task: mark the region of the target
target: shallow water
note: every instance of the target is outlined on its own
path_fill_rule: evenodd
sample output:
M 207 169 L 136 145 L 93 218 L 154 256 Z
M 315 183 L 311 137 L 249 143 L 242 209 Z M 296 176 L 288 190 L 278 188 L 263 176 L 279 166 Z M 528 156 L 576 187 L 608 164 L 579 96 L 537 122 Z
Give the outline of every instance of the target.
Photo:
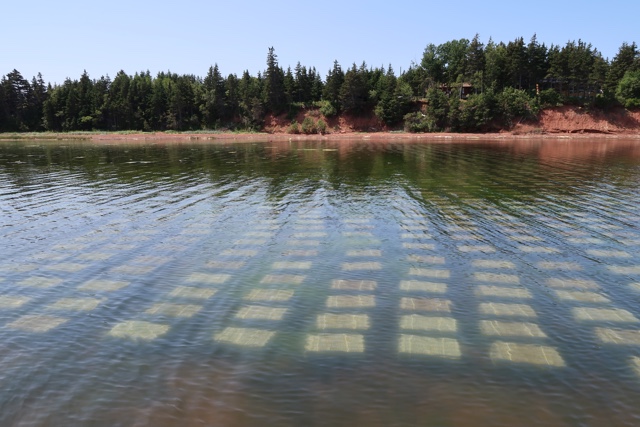
M 27 141 L 0 143 L 0 423 L 4 426 L 317 426 L 635 426 L 640 420 L 640 140 L 444 142 L 440 143 L 316 142 L 110 144 Z

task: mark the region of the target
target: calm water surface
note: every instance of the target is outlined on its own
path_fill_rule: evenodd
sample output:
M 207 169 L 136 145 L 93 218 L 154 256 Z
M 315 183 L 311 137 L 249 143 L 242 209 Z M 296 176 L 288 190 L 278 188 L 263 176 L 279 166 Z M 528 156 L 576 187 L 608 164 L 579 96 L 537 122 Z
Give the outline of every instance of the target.
M 640 426 L 640 140 L 604 140 L 582 140 L 424 143 L 370 142 L 143 143 L 138 145 L 28 141 L 0 143 L 0 426 L 524 426 Z

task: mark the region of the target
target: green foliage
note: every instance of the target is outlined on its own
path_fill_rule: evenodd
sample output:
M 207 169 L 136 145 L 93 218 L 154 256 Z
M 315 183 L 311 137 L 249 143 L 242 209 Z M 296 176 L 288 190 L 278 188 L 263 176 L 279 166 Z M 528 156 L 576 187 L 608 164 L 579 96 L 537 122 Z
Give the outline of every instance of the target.
M 405 120 L 407 127 L 415 131 L 440 131 L 446 129 L 469 131 L 493 130 L 492 126 L 510 126 L 523 118 L 535 118 L 540 108 L 555 107 L 562 102 L 591 107 L 605 108 L 620 104 L 630 108 L 638 107 L 637 74 L 640 70 L 640 51 L 635 43 L 623 43 L 611 62 L 590 44 L 580 40 L 548 47 L 538 42 L 535 34 L 527 44 L 521 36 L 507 43 L 489 41 L 484 45 L 477 34 L 472 40 L 460 39 L 426 47 L 419 64 L 412 63 L 410 68 L 396 77 L 392 68 L 353 66 L 345 73 L 336 60 L 324 81 L 315 68 L 296 64 L 294 69 L 280 67 L 273 47 L 268 50 L 265 73 L 222 76 L 217 64 L 210 68 L 204 78 L 161 71 L 153 78 L 147 70 L 131 75 L 120 70 L 112 81 L 107 75 L 94 80 L 85 72 L 77 79 L 67 79 L 62 84 L 46 85 L 40 74 L 29 82 L 15 69 L 0 78 L 0 131 L 86 131 L 97 130 L 120 131 L 194 131 L 202 129 L 234 129 L 257 130 L 262 127 L 265 115 L 287 113 L 291 120 L 302 109 L 314 105 L 319 107 L 318 113 L 330 118 L 342 112 L 358 115 L 372 112 L 389 127 Z M 471 83 L 462 99 L 448 97 L 441 91 L 441 87 L 460 88 L 462 83 Z M 428 100 L 423 115 L 407 114 L 415 105 L 414 99 L 427 96 Z M 528 96 L 538 88 L 540 96 Z
M 618 104 L 617 99 L 610 92 L 606 91 L 605 92 L 596 96 L 593 102 L 593 107 L 604 110 L 608 109 Z
M 339 92 L 339 98 L 341 110 L 353 114 L 361 114 L 366 110 L 368 102 L 369 90 L 364 72 L 360 69 L 357 69 L 355 64 L 353 64 L 352 68 L 348 70 L 344 77 L 344 81 Z
M 610 65 L 609 71 L 606 77 L 606 87 L 609 92 L 614 93 L 618 90 L 618 85 L 628 71 L 636 71 L 640 70 L 640 51 L 635 43 L 629 44 L 625 42 L 621 46 L 617 54 L 614 58 Z
M 336 108 L 340 105 L 340 96 L 341 88 L 343 84 L 345 76 L 338 61 L 334 61 L 334 65 L 332 70 L 330 70 L 326 78 L 326 82 L 323 89 L 322 95 L 322 99 L 332 104 L 333 107 Z
M 616 90 L 616 97 L 625 108 L 640 108 L 640 71 L 627 71 L 619 83 Z
M 497 108 L 497 112 L 505 125 L 509 127 L 513 126 L 516 119 L 520 120 L 533 118 L 537 113 L 532 107 L 532 103 L 533 101 L 525 91 L 509 87 L 496 96 Z
M 290 134 L 298 134 L 300 133 L 300 129 L 298 123 L 294 120 L 293 120 L 287 129 L 287 133 Z
M 305 134 L 315 134 L 318 132 L 315 121 L 310 117 L 305 117 L 302 123 L 301 128 L 302 132 Z
M 419 112 L 408 113 L 403 117 L 404 123 L 404 130 L 407 132 L 416 133 L 420 133 L 431 132 L 433 127 L 432 121 L 424 113 L 417 111 Z
M 269 110 L 276 114 L 280 113 L 286 108 L 287 100 L 285 89 L 285 75 L 282 69 L 278 64 L 276 55 L 272 46 L 269 50 L 267 58 L 267 69 L 265 74 L 263 98 L 265 104 Z
M 490 90 L 484 93 L 471 95 L 465 102 L 460 104 L 459 123 L 459 130 L 465 132 L 476 132 L 485 131 L 493 119 L 496 108 L 496 98 L 492 90 Z
M 545 90 L 540 91 L 538 98 L 539 100 L 539 104 L 541 108 L 548 108 L 557 107 L 562 105 L 562 96 L 554 89 L 550 88 Z
M 332 117 L 336 115 L 337 114 L 337 110 L 335 106 L 329 101 L 319 101 L 320 109 L 320 113 L 326 117 Z
M 322 119 L 319 119 L 316 124 L 317 129 L 318 133 L 322 134 L 323 135 L 325 134 L 327 130 L 327 126 L 326 122 Z
M 443 131 L 447 126 L 447 120 L 449 108 L 449 100 L 442 90 L 435 88 L 430 88 L 426 94 L 426 101 L 427 103 L 425 113 L 430 124 L 429 127 L 429 131 L 432 132 Z
M 300 103 L 291 103 L 290 102 L 289 107 L 287 114 L 287 119 L 292 120 L 296 117 L 299 112 L 303 107 L 304 106 Z

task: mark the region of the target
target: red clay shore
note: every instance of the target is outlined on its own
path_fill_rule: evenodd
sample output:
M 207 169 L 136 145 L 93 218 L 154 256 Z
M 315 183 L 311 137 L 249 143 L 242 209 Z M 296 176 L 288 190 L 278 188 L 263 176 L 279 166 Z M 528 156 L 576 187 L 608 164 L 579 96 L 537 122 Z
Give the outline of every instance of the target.
M 185 141 L 222 141 L 253 142 L 276 141 L 310 141 L 369 140 L 378 142 L 391 140 L 406 141 L 431 141 L 464 140 L 471 141 L 478 140 L 573 139 L 636 139 L 640 140 L 640 133 L 601 134 L 587 133 L 522 134 L 510 132 L 474 134 L 464 133 L 440 133 L 418 134 L 402 132 L 353 132 L 351 133 L 336 133 L 321 135 L 294 135 L 283 133 L 145 133 L 119 134 L 102 134 L 88 135 L 88 139 L 95 141 L 147 141 L 152 142 Z
M 277 117 L 269 116 L 265 119 L 264 132 L 256 133 L 217 132 L 127 132 L 123 133 L 105 132 L 95 132 L 15 134 L 16 138 L 23 139 L 33 137 L 34 139 L 111 141 L 148 142 L 211 141 L 234 141 L 243 142 L 326 140 L 334 141 L 345 140 L 367 140 L 381 142 L 392 140 L 415 141 L 455 141 L 542 139 L 640 139 L 640 111 L 631 111 L 620 109 L 607 112 L 599 111 L 587 111 L 577 107 L 566 106 L 541 111 L 537 122 L 519 123 L 511 129 L 492 133 L 411 133 L 389 130 L 374 116 L 368 117 L 339 117 L 325 118 L 312 111 L 300 112 L 296 120 L 299 124 L 309 115 L 315 119 L 324 118 L 328 125 L 328 131 L 325 135 L 316 134 L 308 135 L 286 133 L 292 121 L 283 116 Z M 0 139 L 11 139 L 12 134 L 0 135 Z
M 267 116 L 263 133 L 235 133 L 231 132 L 191 133 L 138 133 L 116 134 L 112 133 L 98 134 L 89 134 L 90 139 L 98 141 L 105 140 L 125 140 L 129 141 L 160 140 L 209 140 L 263 141 L 314 140 L 380 140 L 441 141 L 451 139 L 461 140 L 532 139 L 543 139 L 566 138 L 574 139 L 615 138 L 640 138 L 640 111 L 631 111 L 620 109 L 606 112 L 600 111 L 586 111 L 581 108 L 567 106 L 544 110 L 536 123 L 519 123 L 510 130 L 492 133 L 412 133 L 391 131 L 374 117 L 362 117 L 358 118 L 348 117 L 322 118 L 327 120 L 329 132 L 323 135 L 316 134 L 312 135 L 292 134 L 286 133 L 291 121 L 283 117 Z M 318 119 L 317 113 L 308 111 L 299 113 L 295 120 L 300 124 L 309 114 Z

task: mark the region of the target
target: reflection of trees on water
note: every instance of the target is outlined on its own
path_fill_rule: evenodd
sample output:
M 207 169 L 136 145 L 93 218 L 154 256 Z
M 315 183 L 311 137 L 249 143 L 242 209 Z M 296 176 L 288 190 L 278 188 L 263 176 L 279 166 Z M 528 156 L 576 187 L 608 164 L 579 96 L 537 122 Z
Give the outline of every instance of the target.
M 528 201 L 543 193 L 559 197 L 568 196 L 604 182 L 623 187 L 637 187 L 640 145 L 633 141 L 536 141 L 518 140 L 492 143 L 430 144 L 348 141 L 311 142 L 307 141 L 285 141 L 261 143 L 214 144 L 126 144 L 108 145 L 76 142 L 32 145 L 4 143 L 0 148 L 0 165 L 16 186 L 29 185 L 30 179 L 42 179 L 42 175 L 66 171 L 90 181 L 103 181 L 109 178 L 124 183 L 149 181 L 180 182 L 186 178 L 215 182 L 263 182 L 269 199 L 278 200 L 303 187 L 299 197 L 310 197 L 319 189 L 356 195 L 366 193 L 372 195 L 390 187 L 400 188 L 428 204 L 435 205 L 482 199 L 496 204 L 504 200 Z

